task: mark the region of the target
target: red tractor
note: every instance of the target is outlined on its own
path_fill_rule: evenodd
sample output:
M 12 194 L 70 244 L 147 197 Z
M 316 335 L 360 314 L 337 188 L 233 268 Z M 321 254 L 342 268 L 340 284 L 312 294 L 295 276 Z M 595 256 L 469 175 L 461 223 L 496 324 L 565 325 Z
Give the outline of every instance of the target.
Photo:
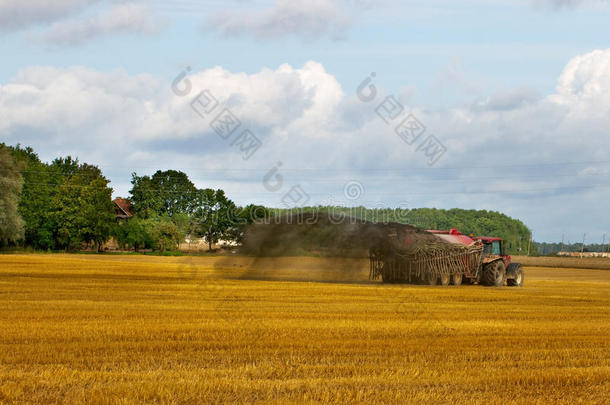
M 494 237 L 478 237 L 463 235 L 455 228 L 448 231 L 431 230 L 423 233 L 403 232 L 390 232 L 384 243 L 372 247 L 370 251 L 370 279 L 381 278 L 383 282 L 396 283 L 410 283 L 434 285 L 459 285 L 463 283 L 472 284 L 476 283 L 489 286 L 523 286 L 524 272 L 521 264 L 511 262 L 511 257 L 505 253 L 503 239 Z
M 472 284 L 477 283 L 489 286 L 501 286 L 506 283 L 509 286 L 522 286 L 524 281 L 524 271 L 521 263 L 513 263 L 510 255 L 505 254 L 505 241 L 498 237 L 468 236 L 462 234 L 455 227 L 449 231 L 428 230 L 447 242 L 468 245 L 479 242 L 481 243 L 483 248 L 480 265 L 473 271 L 468 268 L 465 269 L 463 276 L 466 282 Z

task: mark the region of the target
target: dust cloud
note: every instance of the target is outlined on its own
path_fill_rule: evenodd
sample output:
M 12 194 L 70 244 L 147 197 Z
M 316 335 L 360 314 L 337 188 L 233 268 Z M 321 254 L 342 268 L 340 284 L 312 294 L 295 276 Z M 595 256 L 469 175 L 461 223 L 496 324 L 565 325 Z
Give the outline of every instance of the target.
M 238 269 L 236 279 L 338 282 L 369 282 L 369 252 L 373 249 L 410 251 L 429 244 L 437 245 L 443 242 L 434 235 L 411 225 L 395 223 L 375 223 L 352 217 L 322 212 L 296 213 L 273 217 L 250 225 L 246 228 L 242 246 L 232 255 L 228 255 L 215 264 L 219 273 Z

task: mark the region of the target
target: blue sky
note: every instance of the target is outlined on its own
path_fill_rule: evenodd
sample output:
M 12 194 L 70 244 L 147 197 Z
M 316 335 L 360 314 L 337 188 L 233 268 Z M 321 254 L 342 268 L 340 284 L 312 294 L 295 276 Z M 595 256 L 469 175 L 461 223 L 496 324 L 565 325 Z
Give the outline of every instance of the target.
M 498 210 L 523 220 L 534 232 L 536 240 L 580 239 L 585 231 L 593 242 L 610 230 L 603 201 L 610 196 L 608 147 L 610 100 L 609 2 L 603 1 L 428 1 L 304 0 L 147 1 L 69 0 L 23 2 L 7 0 L 0 2 L 0 52 L 4 56 L 0 69 L 0 141 L 30 145 L 46 160 L 68 153 L 100 166 L 111 180 L 116 195 L 127 195 L 131 171 L 146 174 L 165 167 L 184 170 L 201 187 L 222 187 L 237 203 L 257 202 L 275 206 L 285 205 L 297 185 L 307 195 L 307 204 L 330 203 L 379 207 L 453 207 Z M 240 120 L 241 126 L 234 136 L 247 128 L 263 145 L 245 161 L 233 137 L 224 141 L 209 124 L 213 117 L 198 117 L 189 104 L 205 88 Z M 395 134 L 396 124 L 410 114 L 426 127 L 424 135 L 411 145 Z M 390 94 L 403 106 L 403 115 L 387 125 L 374 111 Z M 378 96 L 373 102 L 361 102 L 355 90 L 373 71 Z M 186 96 L 175 95 L 170 84 L 187 65 L 193 90 Z M 432 134 L 445 152 L 432 166 L 421 144 Z M 273 192 L 263 178 L 278 164 L 283 187 Z M 357 183 L 357 199 L 346 192 L 346 187 Z

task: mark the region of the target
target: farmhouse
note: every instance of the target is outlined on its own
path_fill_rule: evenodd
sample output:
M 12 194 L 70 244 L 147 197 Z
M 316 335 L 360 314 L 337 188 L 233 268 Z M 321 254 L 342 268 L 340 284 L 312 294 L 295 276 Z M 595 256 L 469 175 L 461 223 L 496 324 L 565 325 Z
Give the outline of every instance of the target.
M 115 215 L 118 220 L 127 220 L 133 216 L 132 211 L 133 206 L 128 200 L 120 197 L 118 197 L 113 200 L 113 202 L 115 205 Z
M 119 224 L 133 217 L 133 207 L 131 203 L 125 198 L 118 197 L 113 200 L 115 211 L 115 218 Z M 120 247 L 116 237 L 112 236 L 108 241 L 103 244 L 102 249 L 105 251 L 113 251 L 120 250 Z

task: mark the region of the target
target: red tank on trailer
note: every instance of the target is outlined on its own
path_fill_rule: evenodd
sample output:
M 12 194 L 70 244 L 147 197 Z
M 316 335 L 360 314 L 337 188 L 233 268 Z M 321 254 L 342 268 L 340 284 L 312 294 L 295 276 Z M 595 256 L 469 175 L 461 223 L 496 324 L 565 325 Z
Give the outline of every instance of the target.
M 459 232 L 456 228 L 452 228 L 452 229 L 448 231 L 430 230 L 426 231 L 434 234 L 441 239 L 447 242 L 451 243 L 467 245 L 467 246 L 473 243 L 474 239 L 470 238 L 470 237 Z

